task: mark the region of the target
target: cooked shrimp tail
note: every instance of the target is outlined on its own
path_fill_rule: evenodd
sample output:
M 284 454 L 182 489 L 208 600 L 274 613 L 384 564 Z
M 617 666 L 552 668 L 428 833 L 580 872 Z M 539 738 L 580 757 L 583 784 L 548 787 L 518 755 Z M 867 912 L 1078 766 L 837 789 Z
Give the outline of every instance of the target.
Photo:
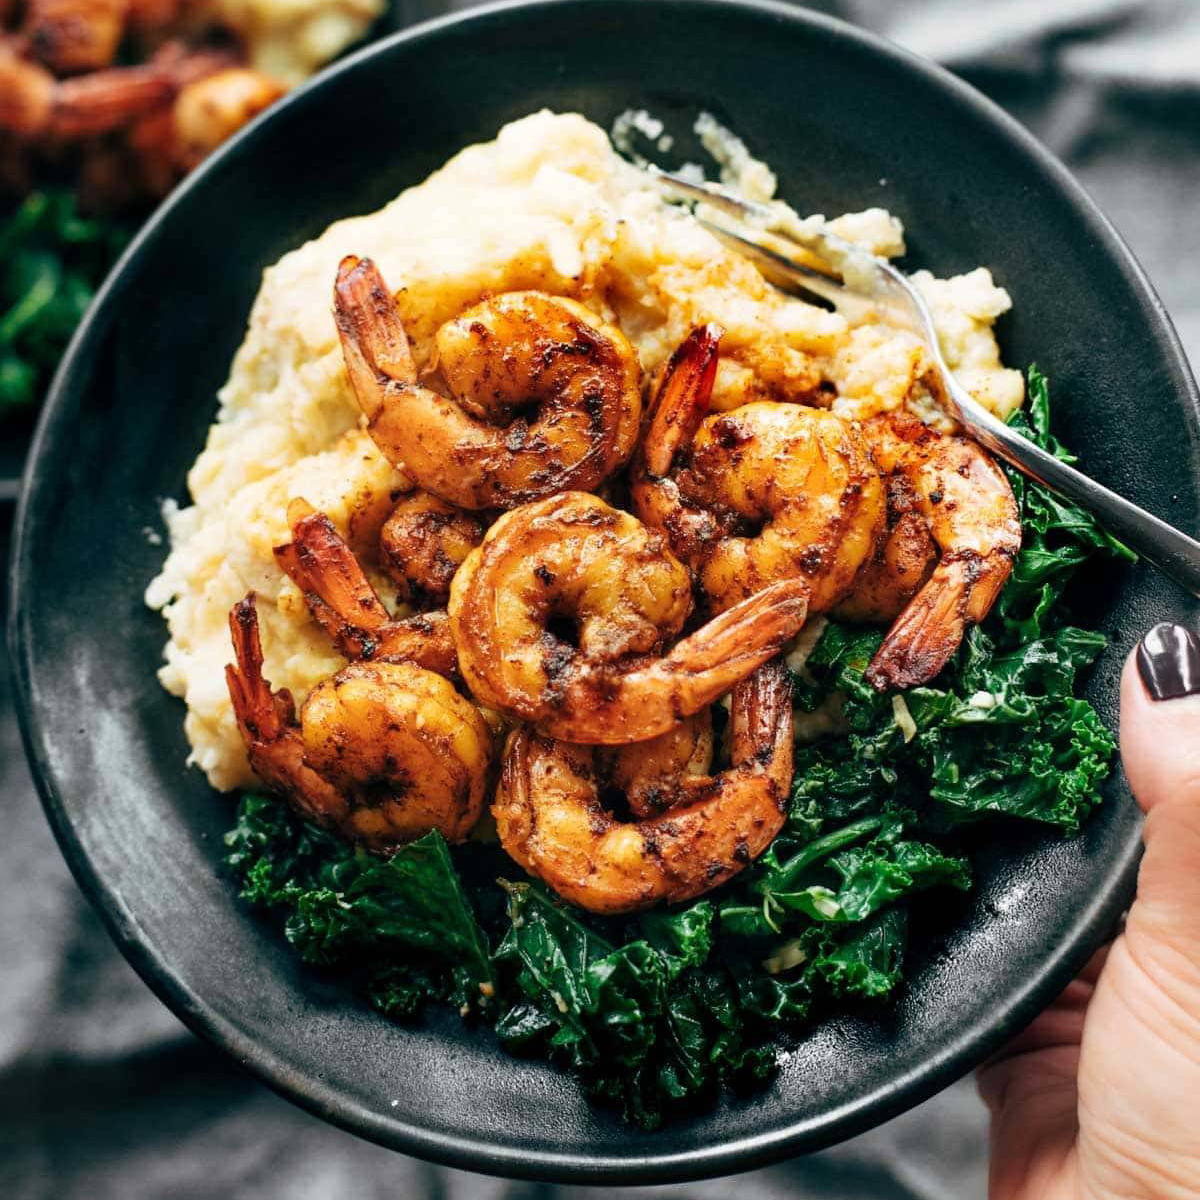
M 726 692 L 738 681 L 776 655 L 801 628 L 807 615 L 809 590 L 803 579 L 780 580 L 722 613 L 676 645 L 662 661 L 667 671 L 677 678 L 688 678 L 691 694 L 707 697 L 697 707 L 704 705 Z
M 0 130 L 28 140 L 45 136 L 66 141 L 113 132 L 170 103 L 176 89 L 166 72 L 152 64 L 107 69 L 60 81 L 42 66 L 20 57 L 11 45 L 0 42 Z
M 979 558 L 969 556 L 952 560 L 942 559 L 927 582 L 894 622 L 865 673 L 866 680 L 878 690 L 909 688 L 926 683 L 941 671 L 956 651 L 969 624 L 978 623 L 986 615 L 1007 577 L 1007 572 L 987 571 Z
M 225 667 L 226 681 L 237 723 L 245 744 L 252 769 L 269 789 L 287 797 L 305 816 L 327 825 L 343 818 L 347 807 L 340 795 L 305 763 L 303 744 L 292 698 L 286 688 L 273 692 L 263 675 L 263 660 L 255 594 L 251 592 L 231 608 L 229 621 L 236 662 Z
M 340 262 L 335 288 L 334 314 L 352 387 L 367 418 L 373 436 L 393 443 L 404 421 L 403 406 L 387 403 L 397 386 L 414 386 L 417 382 L 417 371 L 407 336 L 395 309 L 395 303 L 373 261 L 347 255 Z
M 553 736 L 587 744 L 617 744 L 659 736 L 680 719 L 707 706 L 776 655 L 801 628 L 807 615 L 808 589 L 803 580 L 782 580 L 724 613 L 676 645 L 667 656 L 617 677 L 607 666 L 585 667 L 565 687 L 562 714 L 551 714 L 537 723 L 541 729 Z
M 878 690 L 916 686 L 932 679 L 953 656 L 968 626 L 983 621 L 1011 573 L 1013 560 L 1021 546 L 1021 528 L 1015 500 L 1004 473 L 979 445 L 963 437 L 939 434 L 909 414 L 890 413 L 865 422 L 864 429 L 880 470 L 906 479 L 941 557 L 938 565 L 897 617 L 865 674 L 867 679 Z M 889 582 L 897 592 L 905 585 L 893 572 L 875 570 L 868 580 L 876 606 L 885 600 Z
M 494 735 L 481 713 L 440 676 L 407 662 L 354 662 L 312 690 L 298 716 L 288 691 L 272 692 L 262 673 L 263 659 L 254 594 L 250 594 L 230 611 L 230 626 L 237 665 L 226 666 L 226 683 L 251 766 L 266 787 L 282 795 L 304 816 L 374 850 L 386 851 L 436 828 L 451 842 L 465 838 L 481 813 L 491 772 Z
M 274 549 L 277 562 L 303 593 L 310 612 L 345 656 L 353 660 L 406 660 L 442 675 L 453 675 L 457 669 L 457 657 L 445 613 L 428 613 L 401 620 L 391 617 L 355 557 L 327 517 L 300 500 L 288 507 L 294 541 Z
M 260 737 L 266 740 L 276 738 L 295 713 L 287 691 L 273 693 L 262 675 L 263 659 L 257 616 L 255 594 L 251 592 L 231 608 L 229 622 L 237 665 L 226 665 L 226 677 L 239 727 L 247 741 Z
M 56 83 L 46 131 L 54 137 L 69 140 L 98 135 L 120 129 L 169 102 L 175 93 L 175 84 L 163 71 L 152 65 L 113 68 Z
M 763 664 L 776 656 L 802 626 L 807 612 L 808 589 L 802 580 L 783 580 L 718 617 L 681 642 L 665 657 L 618 675 L 610 666 L 584 664 L 564 686 L 562 712 L 551 712 L 537 722 L 539 728 L 551 736 L 589 745 L 617 745 L 659 736 L 682 718 L 706 707 Z
M 792 692 L 789 676 L 781 662 L 772 662 L 759 669 L 736 686 L 731 707 L 731 761 L 734 766 L 741 766 L 757 759 L 769 774 L 779 775 L 786 769 L 790 776 L 793 747 L 793 729 L 791 719 Z
M 718 350 L 723 331 L 719 325 L 709 323 L 694 329 L 675 351 L 668 363 L 652 408 L 650 422 L 643 443 L 643 454 L 646 468 L 651 475 L 661 477 L 667 474 L 677 452 L 690 444 L 709 407 L 718 363 Z

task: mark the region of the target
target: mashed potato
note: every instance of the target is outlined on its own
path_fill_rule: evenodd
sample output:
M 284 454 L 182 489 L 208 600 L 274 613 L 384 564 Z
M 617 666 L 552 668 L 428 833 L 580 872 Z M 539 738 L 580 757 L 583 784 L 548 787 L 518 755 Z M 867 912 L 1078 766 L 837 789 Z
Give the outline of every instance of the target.
M 205 0 L 201 10 L 203 15 L 239 32 L 245 40 L 253 67 L 289 86 L 298 84 L 366 33 L 372 22 L 384 12 L 385 0 Z
M 222 790 L 253 781 L 224 686 L 223 667 L 231 659 L 227 610 L 251 588 L 259 594 L 267 679 L 301 698 L 343 663 L 307 615 L 300 595 L 274 564 L 271 548 L 287 539 L 286 504 L 297 495 L 323 509 L 369 562 L 381 520 L 410 481 L 382 459 L 365 433 L 344 370 L 330 309 L 332 283 L 339 260 L 348 253 L 372 256 L 393 288 L 419 364 L 429 363 L 433 333 L 442 323 L 490 293 L 531 287 L 576 298 L 626 331 L 650 377 L 695 324 L 715 320 L 726 329 L 713 404 L 726 408 L 756 397 L 829 404 L 855 417 L 923 399 L 921 349 L 901 335 L 872 325 L 850 328 L 842 317 L 772 290 L 748 262 L 726 250 L 687 213 L 664 205 L 641 174 L 614 153 L 604 132 L 581 117 L 543 112 L 505 126 L 493 142 L 470 147 L 379 212 L 339 222 L 267 271 L 205 447 L 188 476 L 193 506 L 166 512 L 172 551 L 145 599 L 164 613 L 170 631 L 161 683 L 186 701 L 191 760 Z M 991 325 L 1010 300 L 982 268 L 952 280 L 917 277 L 933 308 L 948 361 L 982 402 L 1003 415 L 1023 399 L 1020 375 L 1001 366 Z M 877 209 L 836 219 L 834 230 L 876 252 L 898 253 L 903 247 L 900 223 Z

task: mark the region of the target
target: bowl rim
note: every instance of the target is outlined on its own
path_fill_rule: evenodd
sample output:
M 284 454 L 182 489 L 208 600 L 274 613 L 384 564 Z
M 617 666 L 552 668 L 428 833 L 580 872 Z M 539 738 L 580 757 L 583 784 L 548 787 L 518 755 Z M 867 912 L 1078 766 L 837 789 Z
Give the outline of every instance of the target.
M 365 46 L 306 81 L 236 134 L 175 189 L 139 231 L 104 281 L 70 343 L 52 381 L 28 452 L 14 524 L 9 586 L 8 641 L 22 741 L 48 821 L 74 877 L 124 956 L 158 997 L 194 1032 L 218 1046 L 280 1095 L 345 1130 L 389 1148 L 454 1167 L 521 1179 L 629 1184 L 686 1181 L 767 1165 L 792 1155 L 824 1148 L 875 1126 L 922 1101 L 959 1078 L 1029 1022 L 1083 965 L 1096 945 L 1113 930 L 1132 896 L 1141 837 L 1131 836 L 1114 866 L 1113 881 L 1076 912 L 1070 931 L 1013 990 L 989 1023 L 940 1046 L 921 1066 L 816 1117 L 694 1150 L 624 1156 L 524 1149 L 489 1142 L 465 1130 L 446 1134 L 370 1110 L 302 1071 L 243 1032 L 176 977 L 162 954 L 141 936 L 137 916 L 96 871 L 71 820 L 51 767 L 51 742 L 34 701 L 32 631 L 25 616 L 34 547 L 27 519 L 38 487 L 43 447 L 58 424 L 76 365 L 108 331 L 104 317 L 110 302 L 121 294 L 133 264 L 180 204 L 232 155 L 290 106 L 303 102 L 330 81 L 403 44 L 420 42 L 449 28 L 487 20 L 505 12 L 554 6 L 582 10 L 618 3 L 745 11 L 808 27 L 886 59 L 941 89 L 950 101 L 969 110 L 1047 174 L 1136 293 L 1165 346 L 1170 383 L 1200 419 L 1200 397 L 1183 346 L 1165 308 L 1130 248 L 1067 167 L 1012 116 L 949 70 L 862 28 L 780 0 L 500 0 L 424 21 Z

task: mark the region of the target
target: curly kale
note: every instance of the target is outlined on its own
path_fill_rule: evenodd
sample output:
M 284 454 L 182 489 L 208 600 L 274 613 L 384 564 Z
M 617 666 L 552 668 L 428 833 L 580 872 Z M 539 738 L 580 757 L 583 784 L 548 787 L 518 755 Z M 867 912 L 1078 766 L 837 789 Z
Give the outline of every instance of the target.
M 434 830 L 382 860 L 296 818 L 284 801 L 251 793 L 241 798 L 236 826 L 225 835 L 227 865 L 238 882 L 242 899 L 283 916 L 283 935 L 305 961 L 327 967 L 369 963 L 362 982 L 372 1003 L 390 1015 L 411 1016 L 427 998 L 450 999 L 462 1006 L 483 1006 L 494 993 L 494 973 L 488 944 L 442 835 Z

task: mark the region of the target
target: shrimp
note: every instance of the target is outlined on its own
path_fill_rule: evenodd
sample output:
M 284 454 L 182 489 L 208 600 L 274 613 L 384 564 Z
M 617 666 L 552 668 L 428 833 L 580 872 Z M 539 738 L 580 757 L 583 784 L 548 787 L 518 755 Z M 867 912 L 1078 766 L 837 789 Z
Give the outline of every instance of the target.
M 161 128 L 154 151 L 175 161 L 184 158 L 187 138 L 194 137 L 211 149 L 264 106 L 282 93 L 278 85 L 255 72 L 234 69 L 237 60 L 230 51 L 218 49 L 187 50 L 176 42 L 165 44 L 149 61 L 135 66 L 106 68 L 60 81 L 42 65 L 22 57 L 13 38 L 0 43 L 0 127 L 25 139 L 45 138 L 57 142 L 79 141 L 132 127 Z M 236 122 L 228 119 L 231 106 L 242 116 Z M 227 99 L 224 109 L 217 101 Z
M 169 142 L 161 151 L 177 167 L 180 174 L 185 174 L 253 118 L 283 95 L 285 89 L 282 85 L 262 72 L 245 67 L 231 66 L 189 83 L 182 88 L 173 106 Z
M 864 563 L 849 593 L 832 611 L 832 615 L 840 619 L 868 624 L 891 624 L 927 580 L 937 562 L 937 550 L 920 509 L 919 498 L 907 477 L 897 473 L 885 478 L 887 494 L 887 523 L 873 556 Z
M 444 606 L 448 598 L 452 577 L 469 553 L 483 538 L 484 526 L 478 519 L 419 489 L 397 503 L 380 531 L 380 542 L 385 568 L 395 584 L 402 599 L 423 606 Z
M 0 128 L 26 141 L 41 137 L 59 140 L 72 140 L 112 132 L 169 103 L 176 89 L 168 73 L 155 64 L 108 69 L 60 82 L 42 66 L 18 56 L 11 42 L 0 44 Z
M 595 750 L 555 740 L 525 728 L 511 735 L 503 758 L 500 783 L 492 810 L 502 847 L 529 873 L 543 880 L 568 901 L 593 912 L 611 914 L 638 911 L 660 902 L 684 902 L 709 891 L 738 873 L 764 851 L 783 826 L 792 773 L 792 716 L 788 678 L 781 663 L 765 665 L 736 685 L 732 697 L 731 765 L 719 774 L 683 774 L 659 783 L 675 801 L 663 814 L 620 822 L 605 804 Z
M 288 506 L 293 541 L 274 549 L 276 561 L 301 591 L 312 614 L 344 656 L 353 660 L 408 661 L 447 678 L 458 673 L 457 657 L 446 612 L 423 614 L 402 620 L 391 617 L 356 559 L 327 517 L 299 499 Z
M 487 299 L 441 327 L 436 336 L 436 362 L 450 397 L 422 385 L 397 308 L 376 266 L 368 259 L 343 259 L 337 277 L 334 308 L 349 377 L 375 443 L 388 460 L 410 472 L 422 488 L 459 507 L 472 510 L 509 508 L 569 489 L 592 490 L 627 461 L 634 450 L 641 415 L 638 355 L 623 335 L 576 302 L 536 292 L 513 292 Z
M 691 609 L 691 582 L 685 567 L 669 552 L 662 536 L 589 493 L 569 492 L 515 509 L 501 517 L 459 568 L 451 587 L 449 615 L 463 677 L 478 702 L 537 725 L 544 734 L 584 744 L 622 744 L 657 737 L 683 717 L 699 711 L 779 652 L 805 622 L 808 587 L 799 579 L 779 583 L 729 610 L 658 658 L 666 641 L 680 631 Z
M 707 774 L 715 748 L 710 710 L 706 708 L 677 723 L 664 733 L 650 740 L 613 747 L 598 747 L 595 755 L 601 778 L 607 780 L 609 786 L 623 794 L 626 808 L 637 819 L 657 816 L 677 804 L 685 794 L 677 785 L 678 779 Z
M 788 403 L 753 401 L 729 412 L 706 415 L 720 334 L 714 326 L 696 329 L 678 350 L 653 405 L 647 436 L 630 486 L 634 510 L 648 524 L 666 532 L 673 550 L 693 569 L 713 611 L 722 611 L 778 580 L 800 578 L 809 584 L 811 611 L 825 612 L 848 592 L 860 567 L 872 552 L 884 522 L 886 503 L 883 485 L 864 440 L 854 425 L 827 411 Z
M 216 47 L 189 50 L 177 42 L 167 42 L 146 62 L 136 66 L 105 68 L 59 81 L 43 64 L 22 57 L 20 43 L 10 38 L 0 43 L 0 132 L 12 135 L 23 153 L 41 144 L 55 150 L 63 143 L 80 143 L 80 194 L 85 203 L 105 207 L 165 193 L 209 152 L 284 92 L 281 86 L 265 75 L 239 66 L 234 52 Z
M 128 0 L 128 26 L 143 39 L 150 35 L 157 35 L 178 25 L 181 19 L 187 15 L 186 10 L 194 5 L 194 0 Z
M 230 626 L 237 664 L 226 666 L 226 683 L 252 768 L 266 786 L 285 797 L 302 815 L 374 851 L 387 852 L 436 828 L 451 842 L 464 841 L 481 815 L 491 775 L 494 752 L 493 734 L 480 712 L 440 676 L 407 662 L 354 662 L 313 688 L 298 714 L 287 690 L 272 691 L 262 674 L 262 650 L 253 592 L 231 609 Z
M 906 482 L 941 558 L 896 619 L 868 668 L 865 678 L 878 690 L 916 686 L 932 679 L 955 652 L 968 625 L 982 622 L 1009 576 L 1022 539 L 1017 506 L 1006 476 L 985 451 L 966 437 L 939 434 L 908 413 L 892 412 L 868 419 L 863 428 L 878 467 L 888 476 L 899 476 Z M 879 575 L 868 575 L 868 583 L 879 584 Z M 878 606 L 881 598 L 877 587 L 875 601 Z
M 62 75 L 97 70 L 108 66 L 113 62 L 124 31 L 129 9 L 129 0 L 27 0 L 23 32 L 33 55 L 55 73 Z

